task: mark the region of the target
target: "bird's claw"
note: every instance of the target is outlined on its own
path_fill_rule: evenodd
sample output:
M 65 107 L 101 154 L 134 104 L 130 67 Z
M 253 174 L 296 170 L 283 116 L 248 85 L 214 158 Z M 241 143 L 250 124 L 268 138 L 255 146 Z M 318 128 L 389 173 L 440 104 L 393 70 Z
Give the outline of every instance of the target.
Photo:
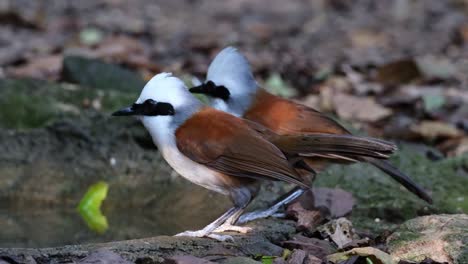
M 219 232 L 232 231 L 244 234 L 249 232 L 252 231 L 252 228 L 243 226 L 227 225 L 221 225 L 216 229 L 212 232 Z
M 226 235 L 222 235 L 210 233 L 205 232 L 207 231 L 202 230 L 198 230 L 196 231 L 187 231 L 174 235 L 177 236 L 194 237 L 203 238 L 201 237 L 206 237 L 217 240 L 218 241 L 225 242 L 229 241 L 234 242 L 234 240 L 232 236 Z

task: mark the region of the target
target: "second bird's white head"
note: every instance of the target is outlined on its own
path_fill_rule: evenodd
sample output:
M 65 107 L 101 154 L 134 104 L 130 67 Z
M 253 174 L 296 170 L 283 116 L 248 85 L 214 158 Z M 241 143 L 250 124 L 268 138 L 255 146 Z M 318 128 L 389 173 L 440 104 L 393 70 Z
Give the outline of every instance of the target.
M 209 97 L 211 106 L 219 110 L 225 111 L 240 117 L 244 114 L 250 106 L 255 96 L 259 86 L 255 80 L 249 64 L 246 58 L 238 51 L 232 47 L 227 47 L 220 52 L 213 60 L 209 66 L 205 83 L 190 89 L 191 92 L 205 94 Z

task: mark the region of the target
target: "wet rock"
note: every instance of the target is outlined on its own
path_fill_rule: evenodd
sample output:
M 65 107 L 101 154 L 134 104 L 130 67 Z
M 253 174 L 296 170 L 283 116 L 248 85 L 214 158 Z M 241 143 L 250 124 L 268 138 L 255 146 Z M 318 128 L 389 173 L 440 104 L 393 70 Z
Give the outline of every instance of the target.
M 287 264 L 286 260 L 285 260 L 282 258 L 275 258 L 272 263 L 273 264 Z
M 283 252 L 283 248 L 280 247 L 268 241 L 255 241 L 252 243 L 246 243 L 241 246 L 240 249 L 244 254 L 251 255 L 255 256 L 256 255 L 281 256 Z
M 176 256 L 165 259 L 166 260 L 162 263 L 165 264 L 209 264 L 216 263 L 204 259 L 195 257 L 194 256 L 190 256 L 184 255 L 186 256 Z
M 456 215 L 431 215 L 417 218 L 407 221 L 396 230 L 388 239 L 389 253 L 397 260 L 406 260 L 419 262 L 427 258 L 440 262 L 455 263 L 459 264 L 468 263 L 468 215 L 464 214 L 458 214 Z
M 111 251 L 105 249 L 101 249 L 94 252 L 85 258 L 78 261 L 77 263 L 80 264 L 129 264 L 134 263 L 124 259 L 119 255 Z
M 62 76 L 65 81 L 81 84 L 82 85 L 104 90 L 108 90 L 110 89 L 119 91 L 134 92 L 136 96 L 145 84 L 144 80 L 135 73 L 116 65 L 106 63 L 102 61 L 94 59 L 90 59 L 82 57 L 72 56 L 68 56 L 64 58 Z
M 292 252 L 290 257 L 288 259 L 287 263 L 290 264 L 300 264 L 304 263 L 305 258 L 306 260 L 307 254 L 304 250 L 299 250 L 297 249 Z
M 260 255 L 271 256 L 277 253 L 275 248 L 271 251 L 267 251 L 263 245 L 268 244 L 279 244 L 281 240 L 275 240 L 271 238 L 279 238 L 290 237 L 294 231 L 293 225 L 292 221 L 272 219 L 265 219 L 248 224 L 254 231 L 246 235 L 242 234 L 233 234 L 234 242 L 221 242 L 206 238 L 197 238 L 162 236 L 148 238 L 106 243 L 75 245 L 66 246 L 54 248 L 0 248 L 0 256 L 8 256 L 12 258 L 17 258 L 21 261 L 27 258 L 33 258 L 41 263 L 67 262 L 77 261 L 87 257 L 98 249 L 107 249 L 119 255 L 123 256 L 130 261 L 141 261 L 146 260 L 157 263 L 162 262 L 166 258 L 181 255 L 188 255 L 203 258 L 210 256 L 214 249 L 222 247 L 229 251 L 232 248 L 239 248 L 243 250 L 236 251 L 236 257 L 246 257 Z M 244 251 L 245 247 L 250 247 L 250 251 Z
M 262 263 L 247 257 L 232 257 L 234 258 L 229 258 L 222 262 L 224 264 L 257 264 Z
M 37 264 L 36 260 L 30 256 L 25 257 L 11 256 L 0 256 L 0 264 Z
M 306 258 L 304 264 L 322 264 L 323 262 L 322 260 L 313 255 L 311 255 L 309 254 Z

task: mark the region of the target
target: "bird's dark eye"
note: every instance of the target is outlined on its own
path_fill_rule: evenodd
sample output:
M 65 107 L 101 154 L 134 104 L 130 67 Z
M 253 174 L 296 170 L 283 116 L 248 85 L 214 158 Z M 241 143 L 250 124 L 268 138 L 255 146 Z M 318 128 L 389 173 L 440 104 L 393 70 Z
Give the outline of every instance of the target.
M 156 101 L 155 101 L 151 99 L 146 99 L 148 100 L 145 100 L 143 104 L 147 104 L 148 105 L 152 104 L 156 104 Z

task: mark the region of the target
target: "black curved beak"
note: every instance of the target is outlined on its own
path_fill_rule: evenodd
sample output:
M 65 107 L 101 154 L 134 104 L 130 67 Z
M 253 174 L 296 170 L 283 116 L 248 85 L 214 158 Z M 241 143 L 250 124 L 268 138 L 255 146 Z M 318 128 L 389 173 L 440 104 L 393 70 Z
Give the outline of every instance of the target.
M 119 110 L 113 113 L 112 112 L 112 116 L 128 116 L 137 115 L 137 114 L 133 109 L 133 107 L 129 106 L 131 107 L 127 107 Z
M 205 93 L 204 88 L 203 90 L 204 86 L 202 83 L 202 85 L 196 86 L 193 87 L 188 90 L 192 93 L 201 93 L 201 94 Z

